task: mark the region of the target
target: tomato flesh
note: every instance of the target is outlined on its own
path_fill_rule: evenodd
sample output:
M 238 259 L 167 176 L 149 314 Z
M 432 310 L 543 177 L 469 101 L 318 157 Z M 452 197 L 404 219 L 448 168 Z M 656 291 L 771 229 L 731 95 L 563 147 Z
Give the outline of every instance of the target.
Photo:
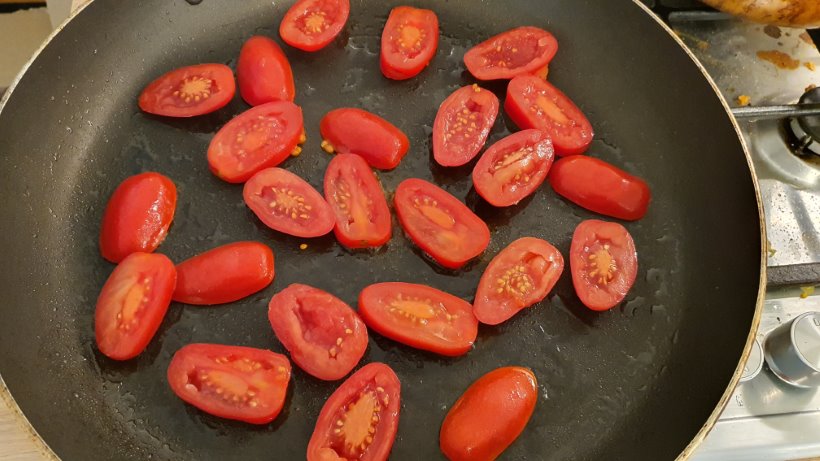
M 548 82 L 533 75 L 521 75 L 512 79 L 508 86 L 504 107 L 511 120 L 521 129 L 539 129 L 547 132 L 552 139 L 556 155 L 561 156 L 584 153 L 592 141 L 594 134 L 591 124 L 581 110 L 563 93 Z
M 499 100 L 493 93 L 474 84 L 460 88 L 451 94 L 441 105 L 437 113 L 433 127 L 433 150 L 435 159 L 441 166 L 461 166 L 473 159 L 483 147 L 496 119 L 499 108 Z
M 347 21 L 350 10 L 349 0 L 298 0 L 286 13 L 280 25 L 279 32 L 282 39 L 291 46 L 306 51 L 316 51 L 328 45 L 341 31 Z
M 430 62 L 436 53 L 439 37 L 439 25 L 438 18 L 433 11 L 426 9 L 420 9 L 407 6 L 397 6 L 391 11 L 382 34 L 381 45 L 380 68 L 385 77 L 396 80 L 403 80 L 411 78 L 420 73 Z
M 173 357 L 167 371 L 167 379 L 174 393 L 184 401 L 214 416 L 256 424 L 267 424 L 277 417 L 283 408 L 291 373 L 291 365 L 286 357 L 268 350 L 247 347 L 210 344 L 190 344 L 178 350 Z
M 475 46 L 466 52 L 464 56 L 464 63 L 471 74 L 479 80 L 510 79 L 518 75 L 534 73 L 548 65 L 558 51 L 558 43 L 554 36 L 550 33 L 542 29 L 527 26 L 513 29 L 497 35 Z
M 235 94 L 235 84 L 232 70 L 228 66 L 221 64 L 201 64 L 176 69 L 162 75 L 145 87 L 138 99 L 138 106 L 145 112 L 157 115 L 173 117 L 189 117 L 211 113 L 223 107 L 229 103 Z
M 349 248 L 357 248 L 378 247 L 384 244 L 390 239 L 392 232 L 390 211 L 378 180 L 366 162 L 360 156 L 353 154 L 340 154 L 333 158 L 327 168 L 324 179 L 324 190 L 325 198 L 335 214 L 336 224 L 333 231 L 340 243 Z
M 587 220 L 580 223 L 574 232 L 570 251 L 570 262 L 573 284 L 582 303 L 594 311 L 604 311 L 616 306 L 623 300 L 635 282 L 637 271 L 637 255 L 633 239 L 627 230 L 618 223 L 595 220 Z
M 396 127 L 381 117 L 366 111 L 354 108 L 342 108 L 331 111 L 325 115 L 320 124 L 320 131 L 324 141 L 322 145 L 324 149 L 333 152 L 360 155 L 370 165 L 375 168 L 385 170 L 393 169 L 398 165 L 409 149 L 409 141 L 406 135 Z
M 538 69 L 532 73 L 532 74 L 541 79 L 545 79 L 545 81 L 548 77 L 549 71 L 549 66 L 548 64 L 543 67 Z
M 474 301 L 474 314 L 481 323 L 497 325 L 511 318 L 520 311 L 542 301 L 554 286 L 563 271 L 564 261 L 560 252 L 547 241 L 531 237 L 524 237 L 513 242 L 493 258 L 481 278 Z
M 400 406 L 400 382 L 394 371 L 387 365 L 378 362 L 367 364 L 348 378 L 327 400 L 321 411 L 307 449 L 307 461 L 338 461 L 342 460 L 387 461 L 398 429 Z
M 155 334 L 167 311 L 176 282 L 176 271 L 172 262 L 165 255 L 136 252 L 126 257 L 114 270 L 105 283 L 97 300 L 95 312 L 95 337 L 99 350 L 108 357 L 117 360 L 127 360 L 137 356 L 144 350 Z
M 287 58 L 277 43 L 269 38 L 261 36 L 253 36 L 245 42 L 240 52 L 237 64 L 237 80 L 241 96 L 248 104 L 255 106 L 274 101 L 293 101 L 295 96 L 295 88 L 292 70 Z
M 471 349 L 477 335 L 478 322 L 473 314 L 471 305 L 460 298 L 436 289 L 424 285 L 396 282 L 387 282 L 368 286 L 359 294 L 359 311 L 368 326 L 382 335 L 412 347 L 447 356 L 456 356 L 465 354 Z

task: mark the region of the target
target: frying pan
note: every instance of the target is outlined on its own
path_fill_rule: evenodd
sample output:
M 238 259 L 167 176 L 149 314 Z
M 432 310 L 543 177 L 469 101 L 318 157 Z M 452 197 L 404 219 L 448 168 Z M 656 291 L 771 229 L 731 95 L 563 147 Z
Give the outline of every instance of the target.
M 672 34 L 638 3 L 624 0 L 409 1 L 404 3 L 436 9 L 442 26 L 439 50 L 430 67 L 409 82 L 388 81 L 378 71 L 379 36 L 388 12 L 398 1 L 354 0 L 346 32 L 325 50 L 310 55 L 285 46 L 297 80 L 297 101 L 304 109 L 308 140 L 303 154 L 282 164 L 319 188 L 328 158 L 319 147 L 318 121 L 332 107 L 357 106 L 379 113 L 409 134 L 412 150 L 396 170 L 377 173 L 388 195 L 408 176 L 432 180 L 464 201 L 490 225 L 493 240 L 483 256 L 459 272 L 441 270 L 422 256 L 394 224 L 395 236 L 387 246 L 374 252 L 347 252 L 330 237 L 305 241 L 266 229 L 243 204 L 240 186 L 226 184 L 209 173 L 204 154 L 214 131 L 247 107 L 239 98 L 217 113 L 185 121 L 154 117 L 139 112 L 135 96 L 154 77 L 174 67 L 203 62 L 233 63 L 244 40 L 256 33 L 273 37 L 289 2 L 210 0 L 194 6 L 181 0 L 95 1 L 60 30 L 6 96 L 0 117 L 0 175 L 4 201 L 0 214 L 3 262 L 1 269 L 0 371 L 14 401 L 55 454 L 65 460 L 302 459 L 320 407 L 339 383 L 319 382 L 296 369 L 283 413 L 270 425 L 259 427 L 217 419 L 184 404 L 168 388 L 164 373 L 173 353 L 188 342 L 213 342 L 283 350 L 265 319 L 269 296 L 295 281 L 326 289 L 355 306 L 358 292 L 370 283 L 394 280 L 425 283 L 471 300 L 480 275 L 493 255 L 520 235 L 546 238 L 567 255 L 573 230 L 582 219 L 598 217 L 561 199 L 546 186 L 518 206 L 495 210 L 471 190 L 470 168 L 442 169 L 432 162 L 430 128 L 439 103 L 455 88 L 473 82 L 460 61 L 465 50 L 492 34 L 523 24 L 543 26 L 556 34 L 561 45 L 549 78 L 576 101 L 595 125 L 597 136 L 589 152 L 648 180 L 654 200 L 646 218 L 626 225 L 636 240 L 640 264 L 638 280 L 624 304 L 610 311 L 596 314 L 579 304 L 567 269 L 549 299 L 498 327 L 481 327 L 475 349 L 461 358 L 443 358 L 408 348 L 374 334 L 362 363 L 382 360 L 394 368 L 402 382 L 402 417 L 391 460 L 439 460 L 438 430 L 446 411 L 473 380 L 504 364 L 530 366 L 538 377 L 540 396 L 534 416 L 523 434 L 502 458 L 512 460 L 685 459 L 713 424 L 733 385 L 761 304 L 765 266 L 760 208 L 754 176 L 734 124 L 713 85 Z M 160 171 L 175 180 L 180 195 L 175 222 L 160 250 L 177 262 L 212 247 L 241 239 L 268 243 L 276 253 L 276 279 L 270 288 L 233 305 L 207 308 L 174 304 L 146 352 L 124 364 L 105 359 L 94 346 L 92 317 L 97 293 L 113 267 L 98 255 L 97 238 L 102 211 L 115 186 L 127 176 L 147 170 Z M 502 114 L 491 135 L 490 143 L 514 130 Z M 504 81 L 485 84 L 503 98 Z

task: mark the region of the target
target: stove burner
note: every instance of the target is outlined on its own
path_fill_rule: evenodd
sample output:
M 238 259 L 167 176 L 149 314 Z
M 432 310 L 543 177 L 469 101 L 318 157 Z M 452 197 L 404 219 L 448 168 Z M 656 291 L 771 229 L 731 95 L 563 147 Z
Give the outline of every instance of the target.
M 786 120 L 786 126 L 791 136 L 790 143 L 794 153 L 799 156 L 815 155 L 820 156 L 820 116 L 803 116 L 801 117 L 792 117 Z M 820 103 L 820 86 L 810 90 L 803 94 L 799 100 L 800 104 L 809 103 Z

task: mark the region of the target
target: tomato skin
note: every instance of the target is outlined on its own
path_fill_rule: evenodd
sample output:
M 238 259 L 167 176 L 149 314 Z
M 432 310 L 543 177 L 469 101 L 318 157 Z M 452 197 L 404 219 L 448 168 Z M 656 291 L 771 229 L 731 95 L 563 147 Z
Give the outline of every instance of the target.
M 378 180 L 366 162 L 360 156 L 353 154 L 339 154 L 332 159 L 327 168 L 324 179 L 324 192 L 326 200 L 334 212 L 336 219 L 334 231 L 336 237 L 342 245 L 350 249 L 373 247 L 378 247 L 390 240 L 392 233 L 391 215 L 385 197 Z
M 277 417 L 283 408 L 291 373 L 291 365 L 286 357 L 268 350 L 247 347 L 212 344 L 188 344 L 174 354 L 167 371 L 167 379 L 172 390 L 180 399 L 214 416 L 256 424 L 267 424 Z
M 182 262 L 177 265 L 177 282 L 173 297 L 174 301 L 195 305 L 210 305 L 228 303 L 244 298 L 265 288 L 274 280 L 274 255 L 269 247 L 260 243 L 247 241 L 228 244 L 208 250 Z
M 550 184 L 557 193 L 578 205 L 594 212 L 621 219 L 633 221 L 641 219 L 647 212 L 651 196 L 650 188 L 643 180 L 599 159 L 585 156 L 572 156 L 561 159 L 554 165 L 549 177 Z
M 551 61 L 557 52 L 558 44 L 554 36 L 545 30 L 534 27 L 525 26 L 509 30 L 493 37 L 475 46 L 466 52 L 464 56 L 464 62 L 469 72 L 475 77 L 480 80 L 510 79 L 518 75 L 535 73 L 539 71 Z M 498 65 L 499 60 L 503 62 L 504 66 Z
M 548 64 L 543 67 L 538 69 L 532 73 L 532 74 L 541 79 L 547 79 L 549 74 L 549 66 Z
M 551 139 L 545 131 L 529 129 L 514 133 L 498 141 L 485 151 L 472 172 L 472 178 L 476 191 L 487 201 L 497 207 L 513 206 L 537 190 L 545 180 L 553 163 L 554 153 Z
M 394 204 L 401 226 L 412 241 L 443 267 L 451 269 L 458 269 L 485 250 L 490 240 L 490 233 L 486 224 L 459 200 L 434 184 L 415 178 L 410 178 L 399 184 L 394 196 Z M 429 204 L 423 199 L 430 199 Z
M 163 255 L 137 252 L 129 255 L 115 268 L 103 286 L 97 301 L 95 311 L 95 337 L 99 350 L 108 357 L 117 360 L 127 360 L 137 356 L 145 349 L 159 327 L 167 311 L 176 282 L 176 271 L 172 261 Z
M 340 108 L 328 112 L 320 122 L 320 131 L 323 139 L 329 143 L 337 153 L 358 154 L 370 165 L 375 168 L 385 170 L 393 169 L 398 165 L 409 149 L 409 141 L 406 135 L 398 128 L 379 116 L 357 108 Z
M 503 367 L 487 373 L 472 384 L 450 409 L 442 425 L 440 433 L 440 447 L 445 456 L 451 461 L 492 461 L 502 454 L 524 430 L 536 406 L 538 395 L 537 379 L 530 369 L 519 367 Z
M 570 264 L 574 288 L 583 304 L 595 311 L 604 311 L 616 306 L 623 300 L 635 282 L 638 267 L 637 254 L 633 239 L 627 230 L 618 223 L 595 220 L 587 220 L 580 223 L 575 229 L 570 250 Z M 607 278 L 606 283 L 602 283 L 602 278 Z M 606 269 L 606 273 L 602 273 L 602 267 Z
M 321 411 L 307 449 L 307 461 L 337 461 L 357 459 L 364 461 L 387 461 L 398 429 L 400 409 L 401 384 L 394 371 L 386 364 L 374 362 L 364 366 L 352 375 L 328 398 Z M 377 422 L 372 422 L 372 442 L 366 445 L 364 452 L 356 449 L 356 455 L 351 454 L 344 446 L 348 420 L 340 417 L 347 414 L 344 409 L 354 402 L 360 402 L 371 407 L 375 403 L 379 409 L 375 410 Z M 343 419 L 346 423 L 339 427 L 336 422 Z M 335 429 L 340 429 L 341 435 L 335 433 Z
M 460 356 L 471 350 L 478 332 L 478 322 L 473 314 L 472 306 L 461 298 L 425 285 L 397 282 L 376 283 L 365 288 L 359 295 L 359 312 L 369 327 L 384 336 L 412 347 L 447 356 Z M 410 304 L 414 312 L 402 311 L 403 303 Z M 424 302 L 424 306 L 417 305 Z
M 295 97 L 295 87 L 291 67 L 287 58 L 277 43 L 269 38 L 261 36 L 253 36 L 244 43 L 237 62 L 237 80 L 241 96 L 248 104 L 255 106 L 275 101 L 293 101 Z
M 350 8 L 349 0 L 298 0 L 286 13 L 280 25 L 279 32 L 282 39 L 291 46 L 306 51 L 312 52 L 323 48 L 335 39 L 344 27 L 349 16 Z M 319 20 L 321 17 L 322 23 L 314 27 L 323 27 L 324 29 L 317 31 L 310 30 L 311 26 L 306 23 Z
M 461 166 L 472 160 L 484 146 L 490 131 L 495 123 L 499 108 L 499 100 L 493 93 L 474 84 L 460 88 L 454 92 L 443 101 L 438 110 L 433 127 L 433 151 L 436 162 L 443 166 Z
M 385 77 L 396 80 L 404 80 L 414 77 L 427 67 L 437 51 L 439 36 L 439 22 L 436 14 L 432 10 L 415 8 L 407 6 L 399 6 L 392 9 L 383 30 L 381 41 L 380 68 Z M 410 50 L 407 40 L 415 40 Z
M 131 253 L 138 252 L 153 252 L 164 241 L 174 216 L 177 197 L 176 187 L 170 179 L 158 173 L 148 172 L 128 177 L 117 187 L 107 203 L 103 216 L 99 241 L 101 256 L 111 262 L 118 263 Z
M 232 70 L 228 66 L 221 64 L 201 64 L 174 69 L 157 78 L 144 88 L 138 99 L 138 106 L 145 112 L 161 116 L 178 117 L 189 117 L 201 115 L 213 112 L 223 107 L 229 103 L 235 94 L 235 84 Z
M 581 110 L 561 91 L 545 80 L 533 75 L 521 75 L 512 79 L 508 85 L 504 108 L 511 120 L 521 129 L 540 129 L 546 131 L 552 139 L 556 155 L 564 156 L 584 153 L 592 141 L 594 134 L 591 124 Z

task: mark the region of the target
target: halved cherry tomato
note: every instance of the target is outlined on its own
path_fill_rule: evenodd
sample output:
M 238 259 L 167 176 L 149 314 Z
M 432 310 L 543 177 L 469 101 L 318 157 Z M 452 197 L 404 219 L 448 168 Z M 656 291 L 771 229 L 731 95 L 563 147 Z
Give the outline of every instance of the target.
M 379 247 L 390 239 L 392 232 L 390 211 L 378 180 L 366 162 L 360 156 L 353 154 L 340 154 L 331 160 L 325 173 L 324 184 L 325 197 L 335 215 L 336 223 L 333 231 L 340 243 L 349 248 Z
M 167 378 L 171 388 L 178 397 L 201 410 L 218 417 L 256 424 L 267 424 L 277 417 L 283 408 L 291 373 L 291 365 L 286 357 L 268 350 L 247 347 L 210 344 L 190 344 L 178 350 L 173 357 L 167 371 Z
M 511 120 L 522 129 L 536 128 L 546 131 L 551 136 L 556 155 L 561 156 L 585 153 L 595 134 L 590 123 L 578 107 L 563 93 L 548 82 L 533 75 L 522 75 L 512 79 L 508 86 L 504 108 Z
M 349 0 L 298 0 L 286 13 L 280 25 L 279 32 L 282 39 L 291 46 L 306 51 L 316 51 L 328 45 L 340 32 L 348 19 L 350 8 Z
M 626 229 L 618 223 L 595 220 L 587 220 L 580 223 L 574 231 L 570 252 L 570 262 L 573 284 L 580 299 L 586 306 L 595 311 L 605 311 L 619 304 L 624 298 L 633 285 L 637 274 L 637 255 L 633 239 Z
M 443 101 L 438 110 L 433 127 L 433 151 L 435 160 L 442 166 L 459 166 L 465 164 L 474 158 L 483 147 L 497 117 L 499 106 L 499 99 L 491 92 L 474 84 L 459 89 L 454 92 Z
M 241 96 L 248 104 L 255 106 L 274 101 L 293 101 L 295 96 L 295 89 L 292 71 L 288 60 L 277 43 L 269 38 L 261 36 L 253 36 L 245 42 L 241 49 L 237 64 L 237 80 Z
M 594 212 L 626 220 L 639 220 L 646 214 L 651 197 L 649 187 L 643 180 L 599 159 L 585 156 L 573 156 L 557 160 L 549 175 L 549 181 L 555 191 L 576 204 Z
M 173 301 L 196 305 L 209 305 L 227 303 L 238 300 L 257 292 L 269 285 L 274 277 L 274 256 L 272 250 L 267 246 L 257 242 L 235 242 L 206 251 L 182 262 L 177 265 L 177 282 L 173 297 Z
M 548 77 L 549 71 L 549 66 L 548 64 L 543 67 L 533 72 L 532 74 L 541 79 L 545 79 L 545 81 Z
M 396 282 L 387 282 L 368 286 L 359 294 L 359 312 L 369 327 L 384 336 L 412 347 L 447 356 L 457 356 L 467 353 L 472 347 L 477 335 L 478 322 L 473 314 L 471 305 L 462 299 L 445 292 L 424 285 Z
M 163 255 L 137 252 L 128 256 L 115 268 L 104 285 L 97 300 L 95 314 L 95 336 L 98 347 L 103 354 L 115 360 L 126 360 L 137 356 L 144 350 L 156 332 L 168 309 L 176 281 L 176 271 L 172 261 Z
M 174 216 L 177 197 L 176 187 L 170 179 L 158 173 L 148 172 L 129 177 L 118 186 L 107 203 L 102 222 L 99 242 L 101 254 L 105 259 L 115 263 L 122 261 L 128 255 L 135 252 L 152 252 L 164 241 Z
M 244 185 L 243 197 L 246 204 L 265 225 L 275 230 L 299 237 L 317 237 L 329 233 L 335 225 L 335 217 L 329 205 L 313 187 L 295 174 L 279 168 L 269 168 L 258 172 Z
M 211 171 L 219 178 L 231 183 L 241 183 L 246 181 L 258 171 L 280 164 L 295 150 L 303 133 L 303 121 L 301 108 L 288 101 L 275 101 L 252 108 L 235 117 L 220 129 L 211 141 L 208 150 L 208 160 Z
M 439 38 L 439 23 L 436 15 L 432 10 L 414 8 L 407 6 L 399 6 L 392 9 L 384 28 L 381 41 L 381 47 L 380 68 L 385 77 L 396 80 L 402 80 L 411 78 L 418 74 L 429 64 L 436 52 Z
M 472 177 L 476 191 L 486 200 L 494 206 L 501 207 L 513 205 L 534 192 L 545 180 L 553 162 L 554 152 L 550 137 L 545 131 L 531 129 L 521 131 L 508 136 L 492 145 L 482 156 L 473 170 Z
M 307 449 L 307 461 L 338 461 L 342 460 L 387 461 L 398 429 L 400 406 L 400 381 L 392 369 L 383 363 L 369 363 L 348 378 L 327 400 L 321 411 Z
M 493 258 L 481 278 L 474 301 L 474 315 L 484 324 L 497 325 L 509 319 L 521 310 L 542 301 L 554 286 L 563 271 L 564 260 L 560 252 L 547 241 L 531 237 L 524 237 L 513 242 Z
M 479 80 L 510 79 L 518 75 L 533 73 L 547 65 L 554 57 L 558 49 L 558 42 L 551 33 L 539 28 L 526 26 L 513 29 L 494 36 L 468 50 L 464 56 L 464 63 L 471 74 Z
M 395 126 L 379 116 L 363 110 L 354 108 L 342 108 L 331 111 L 325 115 L 320 124 L 320 131 L 323 138 L 322 148 L 330 152 L 359 154 L 371 166 L 378 169 L 387 170 L 395 168 L 400 162 L 409 149 L 409 141 L 406 135 Z
M 434 184 L 415 178 L 410 178 L 399 184 L 394 197 L 394 203 L 399 220 L 404 230 L 414 243 L 441 265 L 451 269 L 459 268 L 483 252 L 489 243 L 490 235 L 487 225 L 459 200 Z
M 272 297 L 269 304 L 268 317 L 275 334 L 284 347 L 289 351 L 294 362 L 306 372 L 317 378 L 330 381 L 340 379 L 346 375 L 358 364 L 366 349 L 368 342 L 368 335 L 365 325 L 354 310 L 340 299 L 322 290 L 301 284 L 292 284 Z
M 524 430 L 534 410 L 538 396 L 537 380 L 530 369 L 519 367 L 504 367 L 491 371 L 474 382 L 456 402 L 445 417 L 440 433 L 440 449 L 450 461 L 491 461 L 496 459 Z
M 232 70 L 228 66 L 221 64 L 201 64 L 175 69 L 159 77 L 148 85 L 141 93 L 138 100 L 139 107 L 145 112 L 162 116 L 179 117 L 190 117 L 214 112 L 228 104 L 235 94 L 235 84 Z

